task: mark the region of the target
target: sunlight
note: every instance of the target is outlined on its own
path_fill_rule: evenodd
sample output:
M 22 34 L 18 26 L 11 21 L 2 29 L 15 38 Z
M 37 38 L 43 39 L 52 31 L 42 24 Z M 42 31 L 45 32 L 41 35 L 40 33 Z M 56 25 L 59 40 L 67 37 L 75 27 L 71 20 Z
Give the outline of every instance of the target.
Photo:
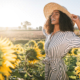
M 10 27 L 14 26 L 12 27 L 19 26 L 20 25 L 22 20 L 24 20 L 25 16 L 25 13 L 22 13 L 25 11 L 20 10 L 22 9 L 14 6 L 4 6 L 0 8 L 0 27 Z

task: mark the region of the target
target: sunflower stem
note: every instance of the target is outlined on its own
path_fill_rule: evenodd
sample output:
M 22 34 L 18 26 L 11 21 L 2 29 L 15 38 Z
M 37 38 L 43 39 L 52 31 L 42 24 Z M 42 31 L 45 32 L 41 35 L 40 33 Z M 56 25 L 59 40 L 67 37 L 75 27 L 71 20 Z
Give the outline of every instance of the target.
M 8 76 L 7 79 L 8 80 Z

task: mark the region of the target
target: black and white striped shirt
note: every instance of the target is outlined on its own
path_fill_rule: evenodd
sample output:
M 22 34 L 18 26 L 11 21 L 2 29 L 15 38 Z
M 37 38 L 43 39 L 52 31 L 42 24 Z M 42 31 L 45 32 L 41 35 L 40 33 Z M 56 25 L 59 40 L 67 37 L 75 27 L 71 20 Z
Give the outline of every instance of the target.
M 68 53 L 71 48 L 80 47 L 80 37 L 77 36 L 74 32 L 70 31 L 66 31 L 64 32 L 60 31 L 56 32 L 53 36 L 52 34 L 52 38 L 51 35 L 52 33 L 48 35 L 45 31 L 45 30 L 46 29 L 42 28 L 43 33 L 46 37 L 45 44 L 45 49 L 46 57 L 43 61 L 44 64 L 45 62 L 45 80 L 69 80 L 69 79 L 65 71 L 66 71 L 66 68 L 64 62 L 62 58 Z M 50 38 L 51 36 L 51 40 Z

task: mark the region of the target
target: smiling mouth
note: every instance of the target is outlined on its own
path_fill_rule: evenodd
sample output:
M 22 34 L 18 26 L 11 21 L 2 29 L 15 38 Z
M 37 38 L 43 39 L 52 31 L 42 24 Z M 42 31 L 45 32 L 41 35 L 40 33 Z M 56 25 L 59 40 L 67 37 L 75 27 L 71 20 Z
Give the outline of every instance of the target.
M 55 21 L 57 19 L 51 19 L 51 21 Z

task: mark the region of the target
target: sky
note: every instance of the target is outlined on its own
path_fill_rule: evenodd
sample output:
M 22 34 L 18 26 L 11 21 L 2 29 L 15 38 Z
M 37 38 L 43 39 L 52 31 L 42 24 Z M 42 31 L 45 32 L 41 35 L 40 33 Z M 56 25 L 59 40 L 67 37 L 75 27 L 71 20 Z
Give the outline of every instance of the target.
M 45 16 L 44 15 L 43 10 L 44 6 L 48 3 L 53 2 L 57 3 L 67 8 L 67 9 L 71 14 L 80 15 L 80 0 L 0 0 L 0 27 L 16 27 L 21 26 L 21 22 L 27 21 L 31 23 L 31 26 L 29 27 L 35 28 L 41 26 L 43 26 L 46 20 Z

